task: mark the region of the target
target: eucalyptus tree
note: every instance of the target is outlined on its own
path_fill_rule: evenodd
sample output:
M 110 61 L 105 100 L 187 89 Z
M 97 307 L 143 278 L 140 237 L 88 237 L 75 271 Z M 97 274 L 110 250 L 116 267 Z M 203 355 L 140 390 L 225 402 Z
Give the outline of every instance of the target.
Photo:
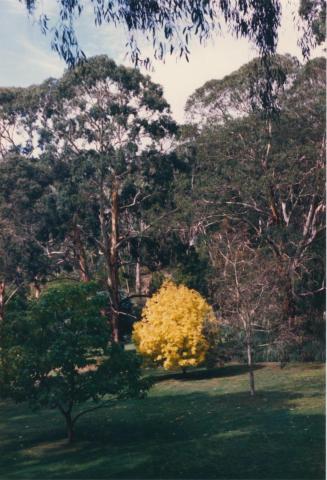
M 135 64 L 143 60 L 147 65 L 150 59 L 142 54 L 138 34 L 144 34 L 147 41 L 153 45 L 155 57 L 162 59 L 168 53 L 188 57 L 190 53 L 189 40 L 194 37 L 204 42 L 215 34 L 221 31 L 222 26 L 226 25 L 235 36 L 248 38 L 259 50 L 264 58 L 275 51 L 281 12 L 281 2 L 277 0 L 270 0 L 266 2 L 238 1 L 221 2 L 214 0 L 166 0 L 138 1 L 120 0 L 110 1 L 106 0 L 83 2 L 79 0 L 60 0 L 51 15 L 48 9 L 37 10 L 40 5 L 39 0 L 23 0 L 28 12 L 36 15 L 43 33 L 51 33 L 52 46 L 69 65 L 73 65 L 79 60 L 84 58 L 84 54 L 80 47 L 75 28 L 76 19 L 84 14 L 84 10 L 92 11 L 95 25 L 99 26 L 104 23 L 111 24 L 117 27 L 123 27 L 127 33 L 129 49 L 132 59 Z
M 139 271 L 141 245 L 153 226 L 159 223 L 161 218 L 168 214 L 164 209 L 170 186 L 178 160 L 172 150 L 177 127 L 170 115 L 169 107 L 163 96 L 162 88 L 136 70 L 120 67 L 103 55 L 95 58 L 68 72 L 59 80 L 48 80 L 41 85 L 23 89 L 2 89 L 0 99 L 0 142 L 3 161 L 10 168 L 10 154 L 19 155 L 31 164 L 37 160 L 49 174 L 50 184 L 43 198 L 44 208 L 40 239 L 46 256 L 62 268 L 70 266 L 76 268 L 82 281 L 90 280 L 93 271 L 104 268 L 110 300 L 110 315 L 116 342 L 118 338 L 118 318 L 120 314 L 120 296 L 122 269 L 129 275 L 133 262 Z M 136 270 L 132 276 L 140 275 Z
M 131 242 L 144 237 L 154 223 L 159 221 L 158 213 L 148 224 L 140 216 L 140 211 L 158 200 L 174 169 L 174 158 L 171 147 L 177 128 L 169 113 L 169 107 L 163 96 L 162 88 L 136 70 L 120 67 L 106 57 L 102 56 L 93 58 L 65 74 L 56 84 L 49 94 L 51 108 L 45 112 L 38 134 L 42 141 L 45 154 L 60 161 L 69 171 L 69 181 L 74 183 L 78 200 L 82 196 L 85 200 L 82 205 L 78 201 L 73 207 L 75 220 L 82 232 L 85 222 L 83 204 L 91 204 L 96 220 L 93 232 L 89 230 L 86 235 L 93 236 L 100 255 L 103 259 L 110 302 L 110 318 L 115 342 L 119 339 L 118 319 L 120 314 L 120 270 L 125 264 L 123 253 L 128 253 Z M 154 193 L 154 184 L 159 187 Z
M 56 183 L 67 184 L 67 170 L 61 168 L 60 162 L 53 163 L 45 150 L 45 144 L 48 140 L 45 135 L 45 128 L 49 105 L 49 93 L 55 82 L 50 79 L 41 85 L 27 88 L 1 88 L 0 93 L 0 166 L 1 170 L 0 193 L 0 214 L 1 222 L 7 226 L 1 231 L 3 244 L 5 236 L 10 240 L 6 247 L 7 256 L 12 253 L 13 262 L 21 273 L 19 277 L 26 283 L 33 282 L 35 294 L 39 295 L 40 285 L 44 280 L 65 269 L 71 269 L 81 262 L 80 242 L 67 207 L 67 196 L 59 203 Z M 30 249 L 35 252 L 34 267 L 30 269 L 31 263 L 22 262 Z M 7 260 L 2 277 L 6 276 L 11 269 Z M 36 264 L 48 264 L 47 269 L 41 268 L 37 271 Z M 70 199 L 76 202 L 76 197 L 71 194 Z M 11 289 L 7 290 L 7 298 Z M 17 239 L 14 247 L 12 242 Z M 83 273 L 80 265 L 81 277 Z
M 141 34 L 153 47 L 155 57 L 162 59 L 168 53 L 188 57 L 190 53 L 190 39 L 196 38 L 202 43 L 221 31 L 225 25 L 236 38 L 243 37 L 249 39 L 258 50 L 265 63 L 269 56 L 276 52 L 278 33 L 283 4 L 281 0 L 258 1 L 242 0 L 221 1 L 215 0 L 109 0 L 90 0 L 86 2 L 79 0 L 58 0 L 55 8 L 49 3 L 46 9 L 40 0 L 17 0 L 24 3 L 29 14 L 35 14 L 42 32 L 46 34 L 50 32 L 52 46 L 68 65 L 73 65 L 85 56 L 80 46 L 75 26 L 78 17 L 90 12 L 96 26 L 100 26 L 105 23 L 123 28 L 127 35 L 129 48 L 132 59 L 135 64 L 143 60 L 147 66 L 151 60 L 142 53 L 143 45 L 139 38 Z M 294 7 L 293 14 L 298 13 L 301 20 L 299 27 L 299 40 L 304 54 L 308 56 L 311 48 L 325 39 L 325 18 L 326 10 L 324 0 L 300 0 Z
M 323 59 L 316 59 L 309 62 L 298 70 L 289 88 L 280 94 L 280 115 L 275 121 L 271 121 L 269 131 L 266 120 L 255 112 L 249 115 L 228 120 L 222 123 L 220 117 L 215 124 L 212 119 L 198 134 L 192 127 L 188 129 L 190 141 L 183 146 L 192 163 L 192 179 L 179 182 L 180 188 L 178 201 L 185 211 L 187 207 L 191 217 L 184 221 L 191 222 L 194 241 L 200 244 L 210 241 L 210 236 L 228 222 L 235 228 L 246 228 L 251 242 L 259 248 L 269 248 L 268 256 L 275 259 L 284 299 L 280 318 L 281 336 L 290 338 L 301 337 L 304 323 L 308 322 L 315 304 L 315 318 L 309 322 L 322 322 L 321 296 L 324 292 L 324 273 L 323 254 L 325 222 L 324 171 L 325 139 L 325 86 L 324 79 L 325 63 Z M 185 203 L 186 191 L 191 199 Z
M 196 128 L 200 129 L 204 126 L 222 124 L 229 120 L 237 118 L 245 117 L 255 112 L 265 114 L 262 108 L 264 101 L 264 90 L 263 86 L 264 78 L 264 69 L 259 57 L 249 62 L 230 74 L 221 79 L 213 79 L 208 81 L 200 87 L 188 98 L 185 108 L 187 123 L 192 125 Z M 281 96 L 284 90 L 288 90 L 292 85 L 300 68 L 300 63 L 297 58 L 290 55 L 275 55 L 271 61 L 271 67 L 274 71 L 274 78 L 272 82 L 272 93 L 277 110 L 281 108 Z
M 0 286 L 0 319 L 4 320 L 5 312 L 5 306 L 12 299 L 16 292 L 22 292 L 26 286 L 33 285 L 34 295 L 38 296 L 42 280 L 49 274 L 51 267 L 49 259 L 45 254 L 42 242 L 42 229 L 45 225 L 45 218 L 46 206 L 42 200 L 48 191 L 51 180 L 47 171 L 37 159 L 30 159 L 13 153 L 0 163 Z

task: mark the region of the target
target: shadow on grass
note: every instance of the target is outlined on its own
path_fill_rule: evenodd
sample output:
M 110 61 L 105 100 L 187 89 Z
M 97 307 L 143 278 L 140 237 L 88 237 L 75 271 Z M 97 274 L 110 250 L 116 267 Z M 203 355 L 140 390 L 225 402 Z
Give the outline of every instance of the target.
M 248 373 L 248 369 L 247 365 L 238 364 L 240 365 L 228 365 L 228 366 L 210 369 L 197 369 L 186 371 L 186 373 L 180 372 L 160 372 L 159 374 L 149 375 L 149 376 L 154 383 L 159 383 L 163 381 L 172 380 L 186 381 L 203 380 L 215 378 L 220 378 L 236 376 Z M 264 367 L 259 364 L 253 366 L 253 370 L 258 370 Z
M 293 409 L 302 395 L 278 391 L 262 391 L 253 399 L 246 393 L 237 393 L 215 396 L 199 393 L 150 397 L 142 401 L 129 401 L 107 410 L 102 410 L 81 420 L 76 429 L 77 443 L 70 447 L 64 447 L 62 441 L 64 430 L 62 419 L 51 411 L 39 418 L 31 415 L 29 422 L 34 422 L 32 430 L 22 439 L 10 438 L 1 454 L 0 469 L 5 478 L 66 478 L 104 478 L 155 479 L 164 478 L 291 479 L 324 479 L 324 428 L 323 415 L 310 415 L 294 414 Z M 9 428 L 18 429 L 21 422 L 17 422 Z

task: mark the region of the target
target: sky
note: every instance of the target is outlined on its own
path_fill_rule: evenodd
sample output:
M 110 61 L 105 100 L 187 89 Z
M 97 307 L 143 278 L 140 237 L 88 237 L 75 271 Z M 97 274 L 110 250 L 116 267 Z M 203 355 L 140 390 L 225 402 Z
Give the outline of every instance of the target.
M 257 52 L 246 39 L 233 39 L 229 34 L 225 33 L 206 45 L 200 45 L 195 40 L 191 44 L 191 52 L 189 64 L 185 59 L 176 59 L 176 57 L 168 57 L 165 62 L 153 62 L 154 72 L 143 72 L 151 75 L 152 79 L 163 86 L 166 99 L 170 103 L 173 114 L 177 121 L 182 122 L 184 117 L 184 107 L 188 97 L 208 80 L 222 78 L 257 56 Z M 24 6 L 17 0 L 0 0 L 1 7 L 0 26 L 0 86 L 26 86 L 40 83 L 48 77 L 61 77 L 66 65 L 50 47 L 50 38 L 43 35 L 35 21 L 27 16 Z M 95 28 L 91 13 L 86 12 L 78 22 L 78 34 L 81 46 L 87 56 L 106 54 L 118 63 L 130 65 L 130 61 L 126 56 L 126 37 L 123 31 L 107 25 Z M 280 54 L 289 53 L 295 55 L 301 60 L 301 52 L 297 44 L 298 33 L 293 18 L 298 2 L 297 0 L 283 0 L 282 24 L 280 28 L 278 50 Z M 56 0 L 42 0 L 51 17 Z M 322 48 L 313 52 L 312 56 L 322 55 Z

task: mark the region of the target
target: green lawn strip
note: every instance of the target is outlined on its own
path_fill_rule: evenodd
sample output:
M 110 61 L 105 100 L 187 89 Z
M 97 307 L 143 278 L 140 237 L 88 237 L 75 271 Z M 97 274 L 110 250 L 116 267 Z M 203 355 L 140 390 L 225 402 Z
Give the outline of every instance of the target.
M 197 378 L 174 378 L 158 381 L 146 400 L 123 402 L 112 408 L 101 410 L 81 419 L 76 431 L 77 442 L 68 448 L 64 438 L 64 426 L 60 415 L 55 412 L 30 413 L 26 405 L 0 404 L 0 464 L 1 478 L 68 478 L 218 478 L 241 479 L 324 479 L 324 366 L 296 364 L 282 369 L 275 365 L 265 366 L 256 370 L 257 398 L 249 397 L 246 371 L 227 366 L 217 371 L 217 375 L 206 378 L 204 373 Z

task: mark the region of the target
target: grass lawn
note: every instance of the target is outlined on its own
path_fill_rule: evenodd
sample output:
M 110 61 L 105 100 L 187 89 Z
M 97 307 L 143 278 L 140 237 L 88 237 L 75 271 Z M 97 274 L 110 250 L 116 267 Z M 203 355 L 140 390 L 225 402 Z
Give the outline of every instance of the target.
M 37 414 L 29 411 L 26 405 L 0 404 L 0 478 L 86 479 L 126 478 L 137 479 L 160 478 L 211 479 L 324 479 L 325 444 L 324 393 L 325 381 L 324 366 L 319 364 L 293 364 L 281 370 L 278 365 L 260 365 L 255 372 L 258 395 L 253 400 L 248 393 L 248 378 L 244 367 L 235 365 L 223 367 L 212 372 L 193 371 L 186 380 L 179 375 L 160 375 L 147 400 L 123 402 L 110 409 L 100 410 L 82 418 L 76 428 L 76 442 L 71 446 L 66 446 L 63 418 L 54 411 L 43 411 Z

